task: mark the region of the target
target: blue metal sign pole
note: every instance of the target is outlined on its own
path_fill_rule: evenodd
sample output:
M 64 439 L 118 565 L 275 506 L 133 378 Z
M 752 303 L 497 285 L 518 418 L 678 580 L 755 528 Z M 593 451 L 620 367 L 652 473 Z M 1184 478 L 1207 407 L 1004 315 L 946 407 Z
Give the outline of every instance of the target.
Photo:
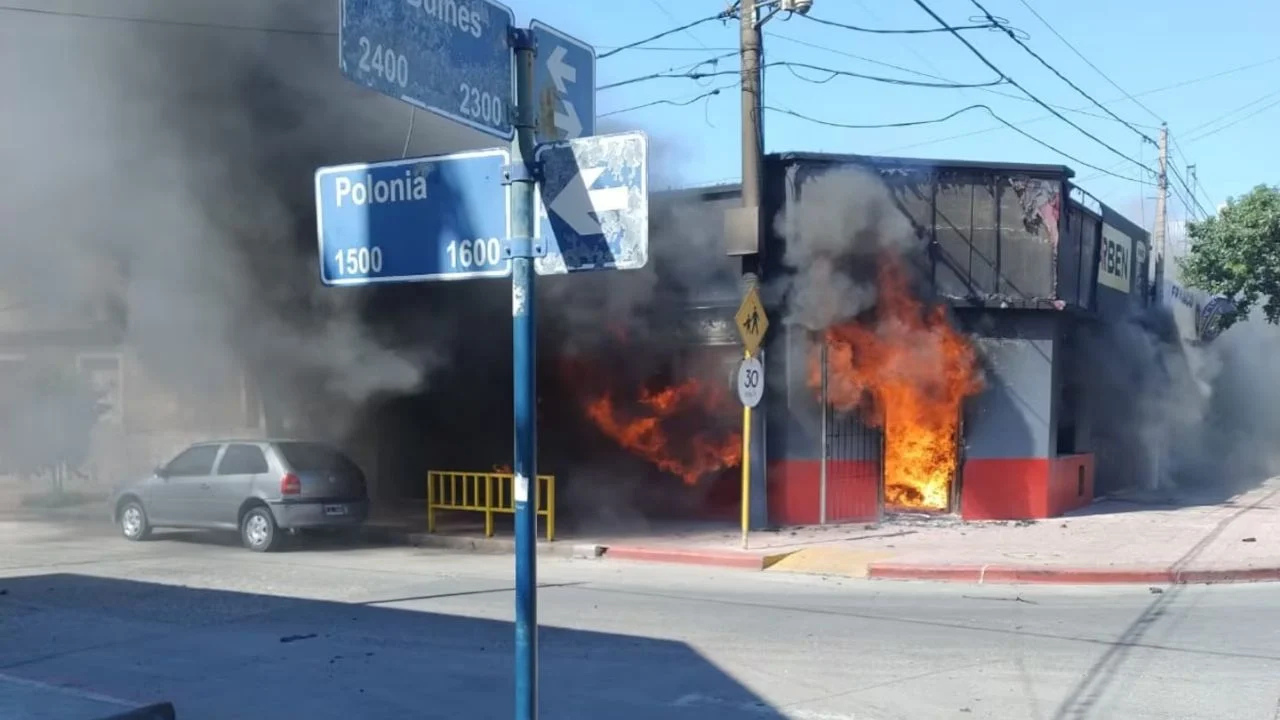
M 535 121 L 533 95 L 533 76 L 536 51 L 533 35 L 529 30 L 512 28 L 511 39 L 515 54 L 515 130 L 507 179 L 511 186 L 511 239 L 509 251 L 512 258 L 514 421 L 514 470 L 516 593 L 515 626 L 515 720 L 536 720 L 538 713 L 536 529 L 538 494 L 536 451 L 536 315 L 534 257 L 540 253 L 534 241 L 535 214 L 534 159 Z

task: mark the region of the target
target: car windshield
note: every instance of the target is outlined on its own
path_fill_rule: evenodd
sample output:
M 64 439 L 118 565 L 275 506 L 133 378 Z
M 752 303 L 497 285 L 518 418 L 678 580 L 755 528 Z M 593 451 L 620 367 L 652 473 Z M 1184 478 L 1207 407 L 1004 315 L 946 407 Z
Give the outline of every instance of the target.
M 304 473 L 311 472 L 322 473 L 340 471 L 344 473 L 358 474 L 358 468 L 353 461 L 335 448 L 320 443 L 294 442 L 278 443 L 279 450 L 290 467 L 295 471 Z

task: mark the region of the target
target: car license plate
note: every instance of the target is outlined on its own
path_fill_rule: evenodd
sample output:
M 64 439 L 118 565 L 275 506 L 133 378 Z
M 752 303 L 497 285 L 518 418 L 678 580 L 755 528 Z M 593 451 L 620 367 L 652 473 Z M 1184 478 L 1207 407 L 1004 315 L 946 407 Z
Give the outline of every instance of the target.
M 348 508 L 344 505 L 325 505 L 323 509 L 325 515 L 330 516 L 342 516 L 347 515 Z

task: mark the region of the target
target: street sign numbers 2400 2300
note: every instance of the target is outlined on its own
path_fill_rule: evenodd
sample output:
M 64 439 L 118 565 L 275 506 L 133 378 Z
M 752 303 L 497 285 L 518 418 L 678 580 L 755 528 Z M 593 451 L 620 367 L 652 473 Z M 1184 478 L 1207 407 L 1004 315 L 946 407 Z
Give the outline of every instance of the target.
M 461 83 L 459 87 L 461 99 L 459 110 L 462 117 L 481 122 L 487 125 L 501 126 L 504 116 L 504 110 L 502 98 L 479 89 L 467 83 Z
M 378 44 L 373 44 L 367 37 L 361 36 L 358 40 L 361 52 L 359 63 L 360 70 L 367 73 L 371 72 L 402 88 L 407 86 L 409 78 L 409 66 L 407 57 L 391 48 Z

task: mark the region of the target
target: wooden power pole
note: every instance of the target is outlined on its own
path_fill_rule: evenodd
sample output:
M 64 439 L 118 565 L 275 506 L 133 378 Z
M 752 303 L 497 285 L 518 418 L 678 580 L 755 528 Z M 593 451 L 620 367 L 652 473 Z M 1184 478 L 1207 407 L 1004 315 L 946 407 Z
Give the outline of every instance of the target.
M 1154 270 L 1153 275 L 1155 304 L 1165 304 L 1164 288 L 1167 220 L 1167 202 L 1168 188 L 1167 165 L 1168 134 L 1167 125 L 1162 123 L 1158 144 L 1158 169 L 1155 225 L 1153 229 L 1153 252 Z

